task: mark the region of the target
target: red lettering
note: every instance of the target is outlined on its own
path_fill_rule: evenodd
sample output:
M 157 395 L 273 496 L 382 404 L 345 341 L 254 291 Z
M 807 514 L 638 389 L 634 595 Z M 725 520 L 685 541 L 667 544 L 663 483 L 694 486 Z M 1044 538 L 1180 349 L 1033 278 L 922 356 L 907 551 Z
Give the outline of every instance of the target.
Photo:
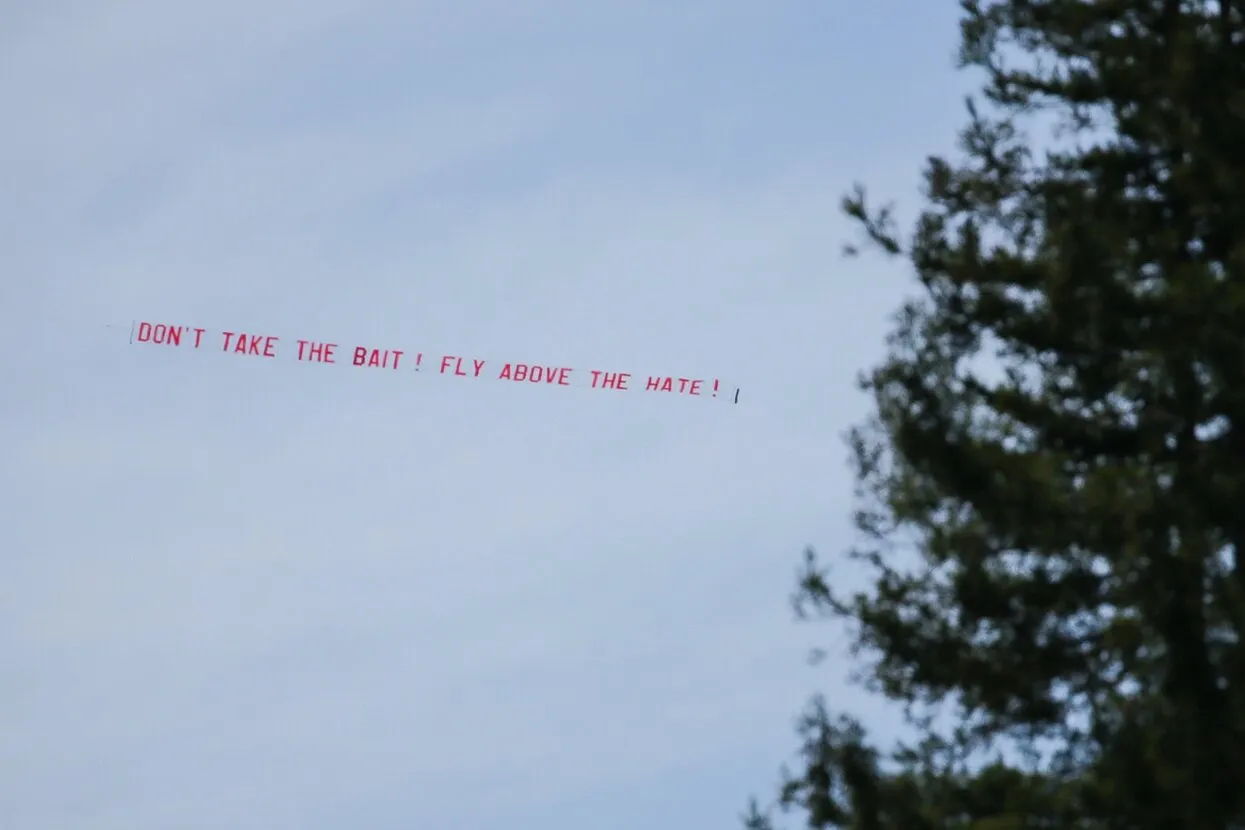
M 673 377 L 659 377 L 649 376 L 648 380 L 645 387 L 646 391 L 655 391 L 668 392 L 673 391 Z
M 180 347 L 182 334 L 186 327 L 161 324 L 153 324 L 146 322 L 141 322 L 138 327 L 137 336 L 138 342 L 151 342 L 157 344 L 165 344 Z
M 570 386 L 568 375 L 572 369 L 568 367 L 559 367 L 520 363 L 505 363 L 499 373 L 498 379 L 511 380 L 518 382 L 526 381 L 532 383 L 556 384 Z M 476 361 L 477 377 L 485 361 Z
M 451 356 L 444 356 L 441 363 L 441 368 L 440 370 L 442 374 L 446 373 L 447 369 L 451 363 L 455 358 Z
M 518 382 L 527 381 L 533 383 L 558 383 L 558 368 L 535 365 L 530 365 L 522 363 L 506 363 L 499 374 L 498 378 L 512 380 Z
M 700 396 L 703 381 L 681 377 L 677 379 L 671 376 L 649 376 L 646 383 L 645 390 L 650 391 L 669 392 L 676 391 L 680 394 Z
M 298 360 L 325 363 L 334 363 L 332 353 L 337 344 L 319 343 L 314 341 L 298 340 Z
M 631 377 L 630 373 L 616 372 L 617 373 L 597 370 L 592 370 L 592 379 L 591 384 L 593 388 L 624 390 L 628 389 L 627 384 Z M 652 380 L 650 377 L 650 384 Z
M 200 346 L 201 338 L 205 331 L 205 329 L 199 328 L 195 328 L 195 339 L 194 348 L 198 349 Z
M 474 376 L 478 378 L 481 375 L 482 369 L 485 364 L 485 360 L 481 359 L 476 359 L 473 361 L 474 367 Z
M 529 381 L 532 374 L 528 369 L 527 363 L 507 363 L 497 377 L 498 381 Z
M 251 335 L 244 333 L 222 332 L 223 338 L 222 351 L 229 351 L 231 340 L 233 344 L 232 351 L 237 354 L 244 354 L 271 358 L 275 357 L 275 345 L 279 338 L 275 336 Z
M 456 358 L 455 372 L 453 373 L 457 376 L 466 376 L 466 373 L 462 371 L 462 366 L 463 358 Z
M 571 369 L 548 366 L 534 366 L 532 369 L 532 375 L 529 376 L 529 380 L 534 383 L 542 381 L 547 384 L 551 384 L 569 385 L 565 380 L 566 374 Z
M 397 369 L 400 356 L 405 353 L 397 350 L 379 349 L 360 346 L 355 349 L 353 361 L 353 365 L 380 368 L 390 368 Z M 334 347 L 336 344 L 327 344 Z

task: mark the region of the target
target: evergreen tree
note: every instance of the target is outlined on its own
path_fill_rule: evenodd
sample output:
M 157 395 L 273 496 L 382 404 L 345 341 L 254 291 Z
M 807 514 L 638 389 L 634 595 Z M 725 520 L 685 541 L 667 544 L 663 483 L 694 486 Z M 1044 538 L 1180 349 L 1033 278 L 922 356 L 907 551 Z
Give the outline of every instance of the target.
M 802 723 L 803 750 L 771 816 L 754 810 L 746 824 L 755 830 L 780 826 L 781 813 L 795 813 L 806 827 L 863 830 L 1019 830 L 1026 828 L 1221 830 L 1245 828 L 1245 300 L 1245 1 L 1237 0 L 965 0 L 960 64 L 986 77 L 980 100 L 969 105 L 959 158 L 928 160 L 924 208 L 911 233 L 900 236 L 887 210 L 871 211 L 861 188 L 844 203 L 874 244 L 911 264 L 921 291 L 898 315 L 888 359 L 861 382 L 877 401 L 875 415 L 852 434 L 863 546 L 851 552 L 873 573 L 868 591 L 843 597 L 812 552 L 798 594 L 807 609 L 847 623 L 869 688 L 903 705 L 918 738 L 896 748 L 878 749 L 853 719 L 833 715 L 817 700 Z

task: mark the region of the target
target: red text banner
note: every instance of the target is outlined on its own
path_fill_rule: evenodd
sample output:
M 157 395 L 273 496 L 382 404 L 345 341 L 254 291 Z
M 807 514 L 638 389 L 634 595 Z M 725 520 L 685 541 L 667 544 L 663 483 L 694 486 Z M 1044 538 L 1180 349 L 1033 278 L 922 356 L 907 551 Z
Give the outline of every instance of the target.
M 738 403 L 740 388 L 726 384 L 718 377 L 677 374 L 634 373 L 613 367 L 578 367 L 548 362 L 485 359 L 470 355 L 450 354 L 397 348 L 392 344 L 339 343 L 277 336 L 249 331 L 218 330 L 150 321 L 135 321 L 131 327 L 130 344 L 164 348 L 214 351 L 248 359 L 282 360 L 323 365 L 339 365 L 361 370 L 391 372 L 413 377 L 439 377 L 556 387 L 577 387 L 618 393 L 635 392 Z

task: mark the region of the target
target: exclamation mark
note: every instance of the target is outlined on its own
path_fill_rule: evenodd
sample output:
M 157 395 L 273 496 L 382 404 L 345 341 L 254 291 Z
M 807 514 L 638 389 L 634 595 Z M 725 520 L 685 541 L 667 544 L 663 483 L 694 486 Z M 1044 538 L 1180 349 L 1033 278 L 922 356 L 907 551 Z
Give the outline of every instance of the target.
M 415 363 L 415 371 L 420 371 L 420 366 L 422 362 L 422 353 L 417 353 Z
M 713 392 L 712 396 L 716 398 L 718 393 L 719 387 L 719 380 L 715 379 L 713 382 Z

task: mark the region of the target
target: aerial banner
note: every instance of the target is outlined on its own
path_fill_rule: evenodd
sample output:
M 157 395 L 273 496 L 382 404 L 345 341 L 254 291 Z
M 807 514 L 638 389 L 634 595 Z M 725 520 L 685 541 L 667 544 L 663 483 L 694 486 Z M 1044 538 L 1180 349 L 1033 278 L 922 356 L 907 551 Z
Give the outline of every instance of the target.
M 558 363 L 484 359 L 471 355 L 428 352 L 356 343 L 345 344 L 303 339 L 284 339 L 279 336 L 134 320 L 130 329 L 130 344 L 150 347 L 215 351 L 249 359 L 271 360 L 282 359 L 303 363 L 346 366 L 356 370 L 379 370 L 403 375 L 407 378 L 435 377 L 589 389 L 621 393 L 640 393 L 738 404 L 740 389 L 715 376 L 680 374 L 638 374 L 612 367 L 574 367 Z

